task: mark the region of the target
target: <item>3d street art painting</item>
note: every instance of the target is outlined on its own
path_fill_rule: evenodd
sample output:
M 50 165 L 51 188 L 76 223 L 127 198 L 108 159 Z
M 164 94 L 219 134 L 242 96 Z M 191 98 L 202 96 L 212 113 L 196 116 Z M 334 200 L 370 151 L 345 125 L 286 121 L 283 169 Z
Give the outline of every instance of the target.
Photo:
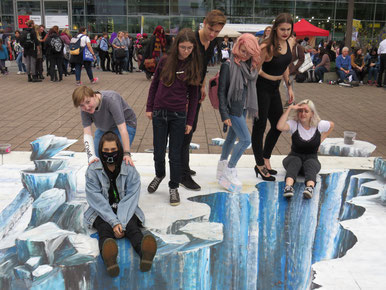
M 173 208 L 168 205 L 166 185 L 153 195 L 148 195 L 145 189 L 153 174 L 152 154 L 136 154 L 134 158 L 151 160 L 147 164 L 138 162 L 137 168 L 143 180 L 140 204 L 146 215 L 145 231 L 150 231 L 157 239 L 158 251 L 150 272 L 142 273 L 139 269 L 139 259 L 127 239 L 118 240 L 120 276 L 116 278 L 109 278 L 99 252 L 96 233 L 87 229 L 83 222 L 83 214 L 87 207 L 84 190 L 84 175 L 87 165 L 85 157 L 79 159 L 82 153 L 63 151 L 77 140 L 47 135 L 32 142 L 31 162 L 13 164 L 5 163 L 0 169 L 0 289 L 306 289 L 335 285 L 340 278 L 351 277 L 338 282 L 350 289 L 379 289 L 386 284 L 385 276 L 380 274 L 386 272 L 386 252 L 372 253 L 381 244 L 384 250 L 386 217 L 385 160 L 374 159 L 372 168 L 339 168 L 321 172 L 313 198 L 309 200 L 303 199 L 301 193 L 304 186 L 301 182 L 296 183 L 296 194 L 290 201 L 282 197 L 284 182 L 260 182 L 254 177 L 250 187 L 243 187 L 243 192 L 239 194 L 225 192 L 215 183 L 215 166 L 203 166 L 199 172 L 203 177 L 203 191 L 194 193 L 181 190 L 182 201 L 180 206 Z M 363 273 L 362 280 L 354 275 L 345 273 L 342 269 L 366 267 L 369 260 L 375 268 Z M 248 179 L 253 170 L 245 168 L 238 173 Z M 373 247 L 367 253 L 362 250 Z

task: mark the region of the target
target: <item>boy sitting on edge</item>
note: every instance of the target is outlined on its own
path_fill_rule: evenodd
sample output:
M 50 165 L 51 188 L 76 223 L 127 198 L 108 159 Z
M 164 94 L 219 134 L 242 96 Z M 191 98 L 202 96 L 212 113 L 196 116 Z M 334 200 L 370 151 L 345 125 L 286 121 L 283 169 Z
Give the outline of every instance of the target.
M 110 276 L 115 277 L 119 275 L 119 267 L 117 263 L 118 247 L 114 238 L 118 239 L 126 237 L 130 240 L 131 244 L 141 259 L 140 264 L 140 271 L 145 272 L 151 269 L 153 259 L 157 249 L 157 245 L 154 237 L 149 234 L 144 236 L 139 228 L 145 220 L 142 210 L 138 206 L 141 186 L 140 181 L 140 177 L 135 167 L 127 165 L 123 160 L 124 153 L 121 142 L 115 133 L 108 131 L 102 135 L 98 150 L 101 161 L 93 162 L 88 168 L 86 172 L 86 197 L 89 207 L 84 215 L 85 220 L 89 227 L 93 227 L 97 229 L 99 237 L 99 248 L 108 272 Z

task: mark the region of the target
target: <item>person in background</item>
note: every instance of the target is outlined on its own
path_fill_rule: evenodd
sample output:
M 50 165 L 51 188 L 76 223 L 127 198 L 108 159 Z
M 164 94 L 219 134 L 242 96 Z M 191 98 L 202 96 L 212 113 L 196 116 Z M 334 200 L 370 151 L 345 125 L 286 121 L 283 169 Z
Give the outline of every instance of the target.
M 367 72 L 364 60 L 364 57 L 362 53 L 362 49 L 361 48 L 357 48 L 351 56 L 351 66 L 356 74 L 360 82 L 360 84 L 363 84 L 363 80 Z
M 88 76 L 91 83 L 94 84 L 98 81 L 97 77 L 94 78 L 91 66 L 92 61 L 83 60 L 83 53 L 82 53 L 78 55 L 71 55 L 71 62 L 75 64 L 76 84 L 78 86 L 82 85 L 81 78 L 82 65 L 83 65 L 86 71 Z M 93 56 L 94 60 L 96 59 L 95 53 L 94 52 L 91 46 L 91 43 L 89 38 L 87 35 L 87 29 L 84 27 L 80 27 L 78 31 L 78 36 L 70 41 L 76 41 L 80 39 L 80 44 L 82 51 L 87 45 L 87 47 Z
M 155 60 L 158 65 L 159 60 L 166 52 L 166 46 L 167 42 L 165 34 L 164 29 L 161 25 L 158 25 L 155 29 L 153 33 L 153 34 L 149 40 L 148 44 L 144 44 L 144 42 L 142 42 L 143 47 L 145 47 L 144 56 L 144 60 L 149 59 L 155 59 Z M 146 72 L 146 77 L 149 81 L 150 80 L 153 74 L 153 72 L 149 71 L 145 66 L 143 61 L 141 69 Z
M 242 185 L 241 181 L 238 179 L 236 167 L 238 161 L 251 142 L 251 138 L 246 121 L 247 116 L 252 119 L 258 116 L 258 109 L 256 87 L 256 82 L 258 75 L 258 67 L 260 63 L 260 49 L 257 39 L 251 34 L 246 33 L 239 37 L 233 49 L 233 53 L 229 62 L 225 62 L 221 65 L 218 94 L 219 100 L 219 109 L 222 120 L 225 126 L 230 128 L 223 146 L 221 156 L 217 168 L 216 176 L 220 185 L 233 192 L 240 192 Z M 228 164 L 228 158 L 232 151 L 232 154 Z M 240 141 L 235 145 L 236 138 Z
M 327 53 L 325 48 L 321 47 L 320 49 L 319 47 L 319 56 L 321 59 L 321 61 L 318 65 L 314 66 L 316 79 L 319 83 L 323 83 L 324 79 L 324 73 L 330 71 L 330 61 L 329 54 Z
M 133 71 L 133 65 L 134 47 L 134 41 L 132 37 L 132 36 L 129 35 L 128 38 L 129 43 L 128 52 L 128 70 L 131 74 Z
M 116 67 L 115 65 L 115 70 L 116 74 L 123 74 L 123 72 L 125 60 L 127 53 L 127 43 L 125 39 L 123 31 L 119 31 L 117 36 L 114 40 L 112 44 L 114 52 L 115 61 Z
M 386 88 L 386 39 L 384 39 L 380 44 L 378 49 L 378 53 L 380 60 L 380 66 L 379 70 L 378 75 L 377 87 L 382 87 Z M 384 73 L 385 71 L 385 77 L 383 77 Z M 383 86 L 382 83 L 382 78 L 383 80 Z
M 46 55 L 46 50 L 45 43 L 47 36 L 48 38 L 48 34 L 45 30 L 45 26 L 42 24 L 40 25 L 39 25 L 37 29 L 38 38 L 41 44 L 42 56 L 41 60 L 42 58 L 41 75 L 39 69 L 39 75 L 40 79 L 44 79 L 43 76 L 43 61 L 46 60 L 46 64 L 47 74 L 45 75 L 49 76 L 49 61 Z
M 70 57 L 70 51 L 69 46 L 71 39 L 71 35 L 68 28 L 65 28 L 60 35 L 60 37 L 62 40 L 64 44 L 63 61 L 63 67 L 62 65 L 64 75 L 67 76 L 69 75 L 68 69 L 68 65 Z
M 296 40 L 296 32 L 295 34 L 294 30 L 292 35 L 288 40 L 289 44 L 290 44 L 292 55 L 291 63 L 289 65 L 289 79 L 290 85 L 293 91 L 294 86 L 294 82 L 297 75 L 300 74 L 299 70 L 300 66 L 304 63 L 305 59 L 305 54 L 304 47 L 299 44 Z M 283 108 L 287 108 L 289 105 L 290 96 L 287 89 L 286 98 L 286 102 Z M 287 87 L 287 86 L 284 82 L 284 87 L 288 88 Z
M 2 75 L 5 75 L 9 73 L 5 70 L 5 61 L 8 60 L 8 50 L 6 46 L 6 45 L 3 44 L 3 40 L 1 38 L 0 41 L 0 70 Z
M 342 54 L 337 57 L 336 60 L 336 71 L 339 77 L 339 81 L 347 83 L 352 82 L 356 82 L 357 84 L 358 80 L 356 74 L 352 69 L 351 64 L 351 59 L 349 55 L 349 51 L 348 47 L 343 47 L 342 52 Z
M 140 176 L 135 167 L 126 165 L 123 159 L 123 148 L 118 136 L 114 133 L 109 131 L 102 135 L 100 144 L 98 149 L 101 160 L 93 163 L 88 168 L 86 172 L 86 197 L 89 207 L 84 214 L 85 220 L 89 227 L 93 227 L 97 230 L 99 238 L 98 242 L 100 251 L 108 273 L 112 277 L 118 277 L 120 270 L 117 262 L 118 250 L 118 246 L 115 239 L 128 238 L 134 250 L 140 258 L 140 271 L 145 272 L 151 269 L 153 259 L 156 253 L 157 247 L 155 238 L 150 234 L 144 236 L 140 229 L 145 221 L 145 217 L 143 212 L 138 206 L 141 187 Z
M 287 157 L 283 161 L 283 165 L 286 170 L 285 185 L 283 196 L 289 198 L 294 195 L 294 189 L 293 187 L 299 173 L 303 173 L 305 177 L 305 187 L 303 193 L 303 197 L 307 199 L 312 198 L 316 181 L 316 177 L 321 168 L 321 164 L 318 160 L 317 154 L 320 144 L 327 138 L 334 128 L 334 123 L 330 121 L 321 120 L 316 110 L 314 103 L 310 100 L 304 100 L 296 105 L 290 105 L 280 118 L 276 128 L 281 131 L 290 131 L 292 140 L 291 151 Z
M 96 59 L 93 64 L 93 68 L 94 67 L 97 69 L 101 68 L 100 67 L 99 51 L 98 48 L 98 40 L 99 36 L 97 35 L 96 34 L 92 40 L 91 38 L 91 47 L 92 47 L 96 57 Z
M 63 73 L 63 57 L 64 43 L 59 35 L 59 26 L 53 26 L 49 31 L 48 36 L 45 43 L 46 51 L 46 55 L 49 60 L 50 66 L 50 74 L 51 82 L 62 81 Z M 57 69 L 59 76 L 59 80 L 56 71 Z
M 371 48 L 368 55 L 366 55 L 366 57 L 365 61 L 368 71 L 368 84 L 371 85 L 377 85 L 377 80 L 379 69 L 380 61 L 377 52 L 377 48 L 375 47 L 373 48 Z
M 41 79 L 38 78 L 36 68 L 38 49 L 40 43 L 37 37 L 37 34 L 34 28 L 34 20 L 30 20 L 26 22 L 27 28 L 22 31 L 20 43 L 24 50 L 23 54 L 26 65 L 28 77 L 28 82 L 41 82 Z
M 272 30 L 272 26 L 267 26 L 264 30 L 262 37 L 259 40 L 259 45 L 266 39 L 268 38 Z
M 16 62 L 18 66 L 18 70 L 17 74 L 25 74 L 26 72 L 26 67 L 24 63 L 23 62 L 23 48 L 20 43 L 21 35 L 20 31 L 18 30 L 15 31 L 15 36 L 14 49 L 16 58 Z
M 47 57 L 47 53 L 45 47 L 44 42 L 40 41 L 42 40 L 40 32 L 41 28 L 40 26 L 36 25 L 34 27 L 36 34 L 38 41 L 39 39 L 39 43 L 37 46 L 36 68 L 36 72 L 37 74 L 39 79 L 42 80 L 46 78 L 43 75 L 44 71 L 43 66 L 44 59 L 46 60 L 46 64 L 48 64 L 47 69 L 48 69 L 47 74 L 48 77 L 49 75 L 49 58 Z M 46 40 L 48 36 L 48 34 L 43 34 L 45 35 L 44 39 Z
M 223 42 L 221 44 L 221 55 L 222 53 L 221 61 L 224 62 L 228 59 L 230 58 L 231 52 L 231 46 L 230 44 L 228 35 L 225 35 L 224 38 Z
M 178 188 L 181 181 L 182 170 L 181 169 L 181 152 L 184 138 L 184 134 L 189 134 L 192 128 L 197 107 L 199 90 L 201 66 L 200 53 L 194 32 L 191 29 L 185 28 L 178 33 L 168 55 L 161 59 L 156 69 L 149 91 L 146 109 L 146 116 L 153 121 L 153 138 L 155 170 L 156 175 L 148 187 L 148 192 L 153 193 L 157 190 L 160 184 L 165 177 L 166 173 L 165 168 L 165 156 L 168 137 L 169 139 L 169 154 L 170 174 L 169 189 L 170 205 L 175 206 L 180 205 L 180 199 Z
M 307 37 L 305 37 L 301 43 L 302 46 L 305 47 L 309 45 L 309 38 Z
M 108 34 L 107 32 L 103 32 L 102 38 L 100 39 L 99 43 L 99 47 L 100 65 L 103 71 L 111 71 L 110 68 L 110 58 L 108 50 L 109 50 L 109 45 Z M 107 63 L 106 65 L 106 61 L 107 59 Z
M 109 42 L 109 54 L 111 61 L 111 70 L 113 73 L 117 71 L 115 71 L 116 66 L 115 57 L 115 52 L 112 44 L 115 39 L 119 35 L 115 32 L 114 31 L 111 35 Z

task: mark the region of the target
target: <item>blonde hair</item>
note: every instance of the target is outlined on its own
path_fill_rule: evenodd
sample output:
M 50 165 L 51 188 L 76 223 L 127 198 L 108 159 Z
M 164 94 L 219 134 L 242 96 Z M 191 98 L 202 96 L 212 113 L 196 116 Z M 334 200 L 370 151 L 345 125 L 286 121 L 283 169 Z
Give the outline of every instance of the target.
M 76 88 L 73 93 L 72 96 L 73 103 L 76 108 L 80 106 L 80 104 L 84 101 L 86 97 L 93 97 L 95 93 L 92 89 L 86 86 L 83 86 Z
M 308 106 L 313 113 L 313 116 L 311 117 L 310 124 L 311 127 L 317 127 L 319 123 L 321 120 L 317 112 L 315 105 L 311 100 L 307 99 L 304 100 L 298 103 L 299 107 L 301 105 L 308 105 Z M 291 120 L 298 122 L 299 118 L 297 109 L 296 111 L 291 110 L 290 114 L 288 119 Z
M 41 36 L 39 32 L 39 26 L 38 25 L 34 25 L 34 29 L 36 34 L 37 39 L 40 40 L 41 40 Z
M 68 28 L 64 28 L 62 31 L 62 33 L 64 33 L 68 35 L 69 37 L 73 36 L 70 34 L 70 32 Z

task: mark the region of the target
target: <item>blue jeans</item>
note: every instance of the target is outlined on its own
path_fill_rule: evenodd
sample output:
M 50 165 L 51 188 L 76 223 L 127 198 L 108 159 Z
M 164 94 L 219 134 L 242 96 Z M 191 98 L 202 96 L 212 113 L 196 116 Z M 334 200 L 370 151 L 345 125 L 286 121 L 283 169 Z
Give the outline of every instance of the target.
M 232 124 L 229 128 L 229 132 L 223 145 L 220 160 L 227 160 L 230 153 L 232 150 L 232 154 L 228 166 L 230 168 L 234 168 L 244 152 L 251 143 L 251 136 L 248 129 L 246 122 L 246 110 L 244 110 L 243 115 L 239 117 L 230 114 L 230 119 Z M 235 146 L 234 144 L 237 137 L 239 141 Z
M 351 74 L 352 76 L 353 81 L 358 81 L 358 79 L 356 73 L 351 69 L 348 74 L 347 74 L 341 70 L 339 69 L 337 69 L 337 73 L 340 79 L 343 80 L 348 79 Z
M 26 67 L 24 63 L 23 64 L 22 59 L 23 53 L 19 53 L 17 56 L 16 61 L 18 66 L 18 70 L 22 72 L 26 72 Z
M 152 117 L 153 127 L 153 137 L 154 153 L 155 171 L 157 177 L 163 177 L 166 175 L 165 166 L 165 158 L 168 136 L 169 138 L 169 155 L 170 175 L 169 188 L 178 188 L 181 181 L 182 171 L 181 155 L 185 132 L 186 116 L 186 112 L 176 112 L 165 110 L 155 110 Z
M 317 67 L 315 70 L 315 76 L 316 76 L 318 81 L 322 80 L 323 82 L 324 80 L 324 73 L 328 71 L 324 66 L 319 66 L 321 67 Z
M 98 152 L 100 140 L 102 136 L 106 131 L 102 131 L 104 130 L 97 129 L 95 132 L 94 137 L 94 144 L 96 156 L 99 158 L 99 152 Z M 136 128 L 131 127 L 128 125 L 126 125 L 126 127 L 128 132 L 130 143 L 130 148 L 131 146 L 133 141 L 136 133 Z M 114 127 L 116 128 L 110 131 L 112 131 L 116 134 L 117 134 L 121 142 L 122 142 L 122 140 L 121 136 L 117 127 Z
M 374 66 L 375 67 L 369 67 L 368 75 L 368 79 L 369 81 L 372 80 L 376 81 L 377 80 L 378 72 L 378 68 Z
M 92 70 L 91 65 L 91 61 L 84 61 L 83 64 L 88 76 L 91 82 L 94 79 Z M 79 82 L 81 78 L 82 63 L 76 63 L 75 65 L 75 69 L 76 81 Z

